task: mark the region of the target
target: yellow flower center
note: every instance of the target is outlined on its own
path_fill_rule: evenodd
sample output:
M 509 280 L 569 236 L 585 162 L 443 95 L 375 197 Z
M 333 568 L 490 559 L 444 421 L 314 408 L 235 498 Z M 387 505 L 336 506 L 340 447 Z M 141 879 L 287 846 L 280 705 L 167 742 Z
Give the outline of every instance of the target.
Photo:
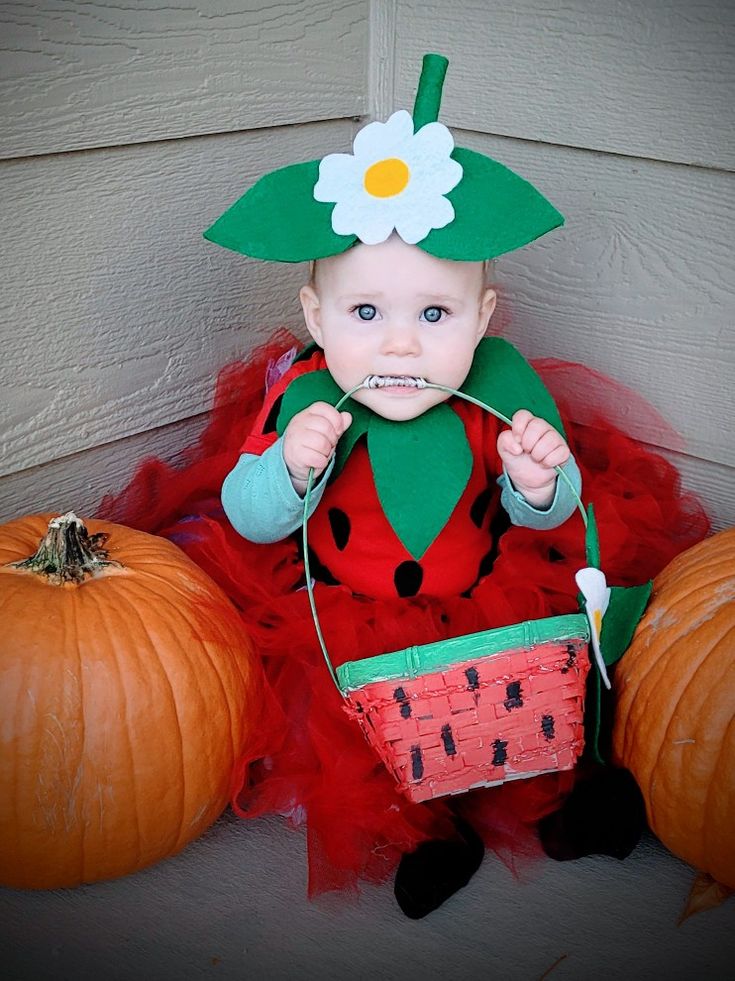
M 373 196 L 383 198 L 394 196 L 402 192 L 409 182 L 410 170 L 404 161 L 397 158 L 388 158 L 377 162 L 368 168 L 364 176 L 364 186 L 367 193 Z

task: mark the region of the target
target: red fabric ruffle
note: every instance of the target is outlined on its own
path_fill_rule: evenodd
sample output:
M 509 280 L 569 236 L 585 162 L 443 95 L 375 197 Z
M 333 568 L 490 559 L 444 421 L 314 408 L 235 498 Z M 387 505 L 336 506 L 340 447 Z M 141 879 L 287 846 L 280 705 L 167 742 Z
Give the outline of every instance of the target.
M 218 582 L 235 603 L 262 657 L 268 681 L 254 743 L 234 776 L 232 806 L 244 819 L 275 812 L 307 827 L 310 894 L 356 888 L 360 880 L 379 882 L 390 876 L 402 854 L 427 838 L 449 834 L 451 810 L 446 800 L 416 805 L 401 797 L 356 725 L 346 717 L 317 643 L 296 542 L 256 545 L 241 538 L 228 524 L 218 500 L 222 481 L 235 462 L 262 403 L 265 366 L 294 341 L 282 333 L 246 363 L 231 364 L 219 374 L 211 419 L 197 443 L 187 450 L 177 468 L 153 459 L 144 462 L 122 494 L 105 499 L 97 516 L 163 535 L 176 543 Z M 622 386 L 614 385 L 576 365 L 544 361 L 535 366 L 559 404 L 572 450 L 582 470 L 584 500 L 595 503 L 604 569 L 610 584 L 632 585 L 653 577 L 677 554 L 707 536 L 709 520 L 694 497 L 682 492 L 675 468 L 612 425 L 609 408 L 619 404 Z M 502 535 L 494 567 L 468 597 L 373 600 L 351 594 L 346 587 L 317 584 L 315 594 L 325 639 L 335 665 L 350 660 L 518 621 L 576 611 L 575 571 L 585 564 L 582 520 L 577 514 L 559 528 L 541 533 L 513 526 Z M 571 786 L 575 774 L 560 773 L 519 781 L 453 798 L 451 806 L 468 817 L 490 846 L 512 867 L 540 852 L 532 830 L 540 817 L 554 809 Z M 597 411 L 585 406 L 585 425 L 568 421 L 568 414 L 587 378 L 587 391 L 600 393 Z

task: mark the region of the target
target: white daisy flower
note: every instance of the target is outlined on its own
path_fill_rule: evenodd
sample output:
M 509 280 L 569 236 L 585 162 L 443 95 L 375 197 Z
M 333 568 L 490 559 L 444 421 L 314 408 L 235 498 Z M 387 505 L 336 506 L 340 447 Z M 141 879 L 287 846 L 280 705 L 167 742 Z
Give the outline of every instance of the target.
M 336 204 L 332 214 L 332 229 L 339 235 L 356 235 L 364 244 L 377 244 L 386 240 L 394 230 L 408 244 L 417 244 L 433 229 L 444 227 L 454 219 L 454 208 L 445 196 L 462 178 L 462 166 L 450 157 L 454 144 L 452 135 L 443 124 L 436 122 L 427 123 L 415 134 L 411 115 L 405 110 L 398 110 L 385 123 L 371 122 L 358 132 L 353 143 L 353 154 L 329 154 L 321 160 L 318 180 L 312 193 L 317 201 Z
M 611 686 L 606 670 L 600 647 L 600 639 L 602 620 L 609 604 L 611 589 L 607 587 L 605 575 L 601 570 L 587 566 L 576 573 L 575 580 L 584 597 L 586 614 L 590 625 L 591 639 L 595 659 L 605 686 L 610 690 Z

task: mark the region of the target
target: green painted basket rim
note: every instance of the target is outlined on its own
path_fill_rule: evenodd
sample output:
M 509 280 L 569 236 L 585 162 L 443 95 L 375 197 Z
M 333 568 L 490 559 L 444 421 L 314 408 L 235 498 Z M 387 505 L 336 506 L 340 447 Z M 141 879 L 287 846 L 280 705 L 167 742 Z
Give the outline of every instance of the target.
M 525 621 L 512 625 L 483 631 L 348 662 L 336 669 L 337 680 L 342 694 L 357 690 L 371 683 L 402 679 L 414 679 L 422 674 L 451 666 L 459 661 L 503 653 L 509 650 L 528 650 L 550 641 L 581 640 L 588 644 L 590 637 L 589 624 L 585 614 L 578 613 Z

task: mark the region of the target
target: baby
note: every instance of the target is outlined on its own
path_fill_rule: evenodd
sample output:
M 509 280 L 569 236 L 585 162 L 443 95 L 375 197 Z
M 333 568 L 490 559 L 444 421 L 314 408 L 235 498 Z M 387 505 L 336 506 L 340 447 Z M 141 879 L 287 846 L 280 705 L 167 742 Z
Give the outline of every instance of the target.
M 451 516 L 424 553 L 414 558 L 385 519 L 379 496 L 371 492 L 370 446 L 357 444 L 332 484 L 336 447 L 352 426 L 352 414 L 320 399 L 293 414 L 278 437 L 273 415 L 292 381 L 308 378 L 311 371 L 327 370 L 340 391 L 348 392 L 368 376 L 380 376 L 389 384 L 357 390 L 353 396 L 356 411 L 363 407 L 399 431 L 435 411 L 452 396 L 442 390 L 411 385 L 418 378 L 460 390 L 466 380 L 496 304 L 496 292 L 485 284 L 484 264 L 435 258 L 393 235 L 380 245 L 356 244 L 345 253 L 315 262 L 311 281 L 299 291 L 306 325 L 318 348 L 306 362 L 297 362 L 271 392 L 237 465 L 225 479 L 221 498 L 227 518 L 246 539 L 265 543 L 286 537 L 301 525 L 309 471 L 319 480 L 310 501 L 311 543 L 319 569 L 328 569 L 327 578 L 368 596 L 455 595 L 472 588 L 482 571 L 482 560 L 492 546 L 489 521 L 472 521 L 473 504 L 496 478 L 502 487 L 502 502 L 512 523 L 551 528 L 566 520 L 575 508 L 574 498 L 554 468 L 561 465 L 579 493 L 580 475 L 564 438 L 548 421 L 523 408 L 512 414 L 512 428 L 502 427 L 481 408 L 457 401 L 473 453 L 472 472 Z M 394 889 L 402 910 L 411 917 L 422 916 L 467 882 L 482 860 L 484 844 L 469 824 L 457 817 L 454 838 L 427 843 L 402 858 Z M 424 468 L 437 477 L 448 462 L 429 448 Z M 407 512 L 416 506 L 409 493 L 402 507 Z
M 369 123 L 355 136 L 352 154 L 339 153 L 267 173 L 205 232 L 208 240 L 260 260 L 312 263 L 310 281 L 299 292 L 305 321 L 313 342 L 270 389 L 238 461 L 223 483 L 222 502 L 227 517 L 243 538 L 262 544 L 286 541 L 302 524 L 305 493 L 313 470 L 308 526 L 315 578 L 341 587 L 328 595 L 333 616 L 345 615 L 344 646 L 356 660 L 382 652 L 362 649 L 368 637 L 415 645 L 404 624 L 421 622 L 437 641 L 452 617 L 466 615 L 482 629 L 541 615 L 521 573 L 507 578 L 519 553 L 504 557 L 505 587 L 492 575 L 500 536 L 509 524 L 534 529 L 556 528 L 573 513 L 582 482 L 553 400 L 532 368 L 506 340 L 485 336 L 497 299 L 484 274 L 488 262 L 557 228 L 564 218 L 532 185 L 490 157 L 456 146 L 448 129 L 437 121 L 447 59 L 426 55 L 412 115 L 401 109 L 384 122 Z M 340 882 L 362 874 L 377 858 L 403 850 L 394 887 L 399 904 L 408 917 L 423 917 L 468 881 L 482 860 L 484 844 L 464 818 L 447 819 L 454 805 L 407 805 L 386 782 L 387 773 L 365 756 L 365 742 L 343 727 L 353 724 L 320 689 L 326 672 L 313 637 L 304 637 L 305 607 L 291 588 L 288 609 L 268 621 L 269 635 L 278 639 L 273 677 L 288 724 L 289 749 L 271 756 L 260 783 L 272 787 L 275 808 L 305 807 L 311 843 L 321 840 Z M 622 847 L 616 839 L 613 854 L 627 853 L 636 843 L 641 816 Z M 266 580 L 270 552 L 250 558 Z M 584 810 L 577 824 L 586 829 L 599 824 Z M 507 427 L 473 398 L 512 419 Z M 558 612 L 547 595 L 542 616 Z M 287 625 L 299 627 L 282 640 Z
M 400 424 L 420 417 L 452 396 L 443 391 L 409 384 L 418 378 L 459 390 L 465 382 L 495 306 L 496 293 L 485 284 L 484 263 L 437 259 L 394 235 L 379 245 L 358 244 L 339 255 L 315 262 L 311 281 L 301 289 L 300 298 L 307 327 L 339 389 L 347 392 L 369 375 L 397 380 L 396 384 L 357 390 L 352 398 L 382 418 Z M 234 527 L 251 541 L 268 542 L 286 537 L 300 527 L 307 479 L 312 467 L 316 479 L 331 473 L 336 445 L 353 420 L 350 414 L 320 400 L 293 415 L 282 434 L 264 453 L 244 453 L 223 485 L 223 508 Z M 563 436 L 547 421 L 522 408 L 512 416 L 512 426 L 494 435 L 498 425 L 490 418 L 481 423 L 481 438 L 493 435 L 493 447 L 497 449 L 498 472 L 477 477 L 480 493 L 495 476 L 503 489 L 501 500 L 513 523 L 536 528 L 552 528 L 569 518 L 576 505 L 565 481 L 559 481 L 555 467 L 562 465 L 579 493 L 580 476 Z M 395 595 L 392 585 L 365 581 L 367 557 L 352 553 L 349 562 L 340 561 L 328 539 L 322 543 L 330 558 L 319 547 L 321 527 L 315 517 L 313 540 L 316 554 L 338 580 L 365 594 Z M 460 550 L 466 569 L 451 591 L 458 593 L 472 586 L 488 542 L 486 532 L 476 535 L 478 545 Z M 314 512 L 328 484 L 322 478 L 312 494 L 310 512 Z M 446 565 L 438 554 L 436 563 L 442 570 L 440 594 L 447 593 Z M 438 472 L 445 463 L 441 459 L 426 458 L 426 468 Z M 425 566 L 443 543 L 440 535 L 424 559 Z M 472 445 L 473 452 L 485 458 L 487 471 L 488 447 Z M 446 548 L 458 552 L 449 527 Z M 481 416 L 482 410 L 461 408 L 465 415 Z M 406 554 L 396 556 L 396 567 L 411 558 Z M 422 593 L 431 582 L 424 567 Z M 272 396 L 266 407 L 269 412 L 275 400 Z

